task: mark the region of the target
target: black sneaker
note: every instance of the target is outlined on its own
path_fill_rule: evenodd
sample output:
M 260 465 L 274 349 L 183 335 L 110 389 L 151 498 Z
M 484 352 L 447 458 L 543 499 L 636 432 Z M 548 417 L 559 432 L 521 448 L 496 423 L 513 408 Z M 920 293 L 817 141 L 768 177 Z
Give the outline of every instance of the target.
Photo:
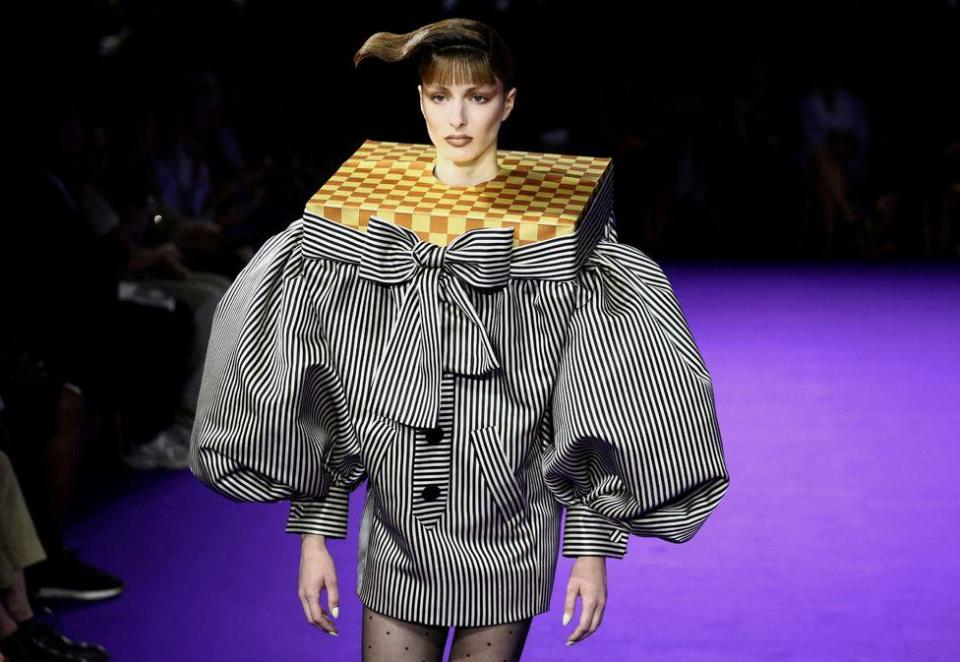
M 110 659 L 106 650 L 101 646 L 81 641 L 74 641 L 61 634 L 51 625 L 34 617 L 26 621 L 18 623 L 18 629 L 12 634 L 0 641 L 0 651 L 9 662 L 103 662 Z
M 24 569 L 31 595 L 39 599 L 85 600 L 89 601 L 106 599 L 121 594 L 125 583 L 117 577 L 84 562 L 77 558 L 76 550 L 68 548 L 62 554 L 43 560 Z

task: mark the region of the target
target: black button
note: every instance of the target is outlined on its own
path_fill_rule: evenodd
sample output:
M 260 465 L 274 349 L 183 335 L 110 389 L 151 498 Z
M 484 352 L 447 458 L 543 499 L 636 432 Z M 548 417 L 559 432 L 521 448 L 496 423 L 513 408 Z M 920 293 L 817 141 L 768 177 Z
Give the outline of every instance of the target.
M 427 485 L 422 491 L 422 498 L 427 501 L 433 501 L 437 499 L 440 493 L 440 488 L 436 485 Z
M 426 435 L 426 439 L 429 444 L 434 445 L 440 443 L 443 437 L 443 429 L 439 427 L 434 428 L 430 428 L 425 431 Z

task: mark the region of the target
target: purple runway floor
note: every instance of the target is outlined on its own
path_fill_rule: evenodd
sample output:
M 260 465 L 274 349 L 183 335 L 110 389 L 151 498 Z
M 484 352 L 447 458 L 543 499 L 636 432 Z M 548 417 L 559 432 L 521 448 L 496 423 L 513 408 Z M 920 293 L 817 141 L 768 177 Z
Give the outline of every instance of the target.
M 960 659 L 960 268 L 946 265 L 665 265 L 712 375 L 732 483 L 725 499 L 693 540 L 679 546 L 655 539 L 631 537 L 626 559 L 608 561 L 609 604 L 600 630 L 579 645 L 563 645 L 576 623 L 561 627 L 563 596 L 571 560 L 560 558 L 551 611 L 534 619 L 523 660 L 595 659 L 703 662 L 726 660 L 948 661 Z M 355 594 L 356 539 L 365 488 L 353 494 L 350 539 L 330 542 L 341 584 L 340 638 L 331 637 L 306 623 L 297 595 L 299 537 L 283 532 L 287 504 L 237 504 L 220 497 L 185 472 L 133 474 L 131 490 L 73 523 L 67 540 L 84 558 L 126 578 L 126 593 L 112 601 L 60 608 L 61 625 L 68 635 L 105 644 L 118 661 L 360 660 L 362 607 Z

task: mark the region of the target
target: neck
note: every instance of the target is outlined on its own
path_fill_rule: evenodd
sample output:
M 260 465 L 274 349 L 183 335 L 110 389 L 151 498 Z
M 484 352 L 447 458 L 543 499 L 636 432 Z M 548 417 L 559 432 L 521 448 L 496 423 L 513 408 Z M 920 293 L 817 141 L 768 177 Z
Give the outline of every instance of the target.
M 472 161 L 457 163 L 441 155 L 438 150 L 436 157 L 436 164 L 433 171 L 434 177 L 446 186 L 475 186 L 489 181 L 497 177 L 500 169 L 497 157 L 496 145 L 494 143 L 489 149 Z

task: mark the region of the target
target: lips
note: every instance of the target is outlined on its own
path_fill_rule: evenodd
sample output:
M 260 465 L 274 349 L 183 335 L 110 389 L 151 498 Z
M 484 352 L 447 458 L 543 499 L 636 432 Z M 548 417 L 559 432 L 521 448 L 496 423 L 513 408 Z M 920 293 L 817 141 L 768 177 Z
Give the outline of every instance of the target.
M 472 139 L 470 136 L 465 138 L 446 138 L 445 140 L 449 143 L 456 146 L 462 146 L 470 142 Z

